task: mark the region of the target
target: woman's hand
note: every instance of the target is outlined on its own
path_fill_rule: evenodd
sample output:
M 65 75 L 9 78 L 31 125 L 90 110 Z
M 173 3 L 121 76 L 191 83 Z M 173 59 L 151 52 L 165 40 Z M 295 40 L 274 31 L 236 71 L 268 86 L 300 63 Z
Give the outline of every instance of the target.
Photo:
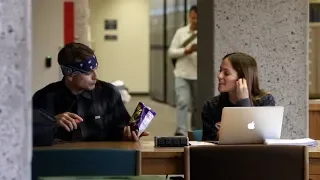
M 216 127 L 218 131 L 217 132 L 217 139 L 219 139 L 219 135 L 220 131 L 221 122 L 217 122 L 215 125 L 215 127 Z
M 215 125 L 215 127 L 219 130 L 220 130 L 221 122 L 217 122 Z
M 249 98 L 249 95 L 247 83 L 246 79 L 242 78 L 244 79 L 240 78 L 236 83 L 236 90 L 238 101 L 242 100 L 243 99 Z

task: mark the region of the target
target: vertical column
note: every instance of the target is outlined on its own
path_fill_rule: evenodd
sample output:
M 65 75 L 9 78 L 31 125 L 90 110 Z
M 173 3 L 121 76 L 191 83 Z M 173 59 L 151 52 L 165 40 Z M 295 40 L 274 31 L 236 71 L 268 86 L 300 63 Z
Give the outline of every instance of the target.
M 228 53 L 238 51 L 250 54 L 255 57 L 258 63 L 261 87 L 266 90 L 272 92 L 276 100 L 276 104 L 285 107 L 282 134 L 282 138 L 295 138 L 308 136 L 308 52 L 308 1 L 295 0 L 291 1 L 275 0 L 271 1 L 261 0 L 254 1 L 248 0 L 215 0 L 214 11 L 214 21 L 210 22 L 204 27 L 201 26 L 202 17 L 200 13 L 211 10 L 213 6 L 201 6 L 202 1 L 198 0 L 200 14 L 199 24 L 199 45 L 198 62 L 200 63 L 199 70 L 199 80 L 200 92 L 203 91 L 200 83 L 211 83 L 203 78 L 208 72 L 201 67 L 201 63 L 212 56 L 206 56 L 201 49 L 202 45 L 201 37 L 214 35 L 212 39 L 214 44 L 214 58 L 213 58 L 215 70 L 214 77 L 218 71 L 221 62 L 221 58 Z M 213 32 L 209 32 L 206 28 L 210 29 Z
M 90 37 L 91 36 L 90 29 L 89 21 L 90 13 L 89 4 L 89 0 L 74 0 L 75 6 L 75 41 L 78 42 L 83 43 L 89 46 L 91 46 Z
M 1 76 L 0 87 L 0 170 L 0 179 L 23 179 L 27 180 L 32 178 L 30 172 L 32 146 L 31 127 L 31 115 L 30 111 L 31 105 L 31 46 L 31 0 L 4 0 L 0 2 L 0 10 L 1 14 L 0 19 L 0 51 L 1 61 L 0 72 Z
M 197 49 L 198 55 L 198 94 L 197 99 L 198 119 L 195 125 L 197 129 L 202 129 L 201 112 L 205 101 L 213 96 L 214 92 L 214 78 L 217 76 L 214 76 L 214 34 L 214 12 L 213 14 L 214 8 L 214 0 L 197 0 L 198 12 L 198 51 Z

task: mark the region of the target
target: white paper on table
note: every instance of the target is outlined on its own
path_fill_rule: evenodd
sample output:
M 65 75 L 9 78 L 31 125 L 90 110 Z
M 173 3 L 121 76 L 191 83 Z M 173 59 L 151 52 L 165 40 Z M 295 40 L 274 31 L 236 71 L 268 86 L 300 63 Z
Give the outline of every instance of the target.
M 267 139 L 265 140 L 265 144 L 270 145 L 295 145 L 312 146 L 317 146 L 318 142 L 314 140 L 309 138 L 303 138 L 301 139 Z
M 198 141 L 189 141 L 189 143 L 191 146 L 195 146 L 206 145 L 216 145 L 213 143 L 204 142 Z

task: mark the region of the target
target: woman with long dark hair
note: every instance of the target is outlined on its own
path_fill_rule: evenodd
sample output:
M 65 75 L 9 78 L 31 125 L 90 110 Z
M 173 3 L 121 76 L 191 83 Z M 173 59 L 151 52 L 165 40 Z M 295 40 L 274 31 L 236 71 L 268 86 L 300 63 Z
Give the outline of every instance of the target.
M 258 70 L 256 60 L 252 57 L 246 54 L 235 52 L 227 55 L 223 58 L 217 78 L 218 78 L 219 82 L 218 88 L 220 95 L 214 97 L 207 101 L 204 106 L 202 111 L 203 131 L 203 135 L 202 139 L 205 141 L 214 141 L 219 139 L 219 130 L 222 112 L 223 107 L 230 107 L 263 106 L 275 106 L 275 101 L 273 96 L 269 93 L 259 88 Z

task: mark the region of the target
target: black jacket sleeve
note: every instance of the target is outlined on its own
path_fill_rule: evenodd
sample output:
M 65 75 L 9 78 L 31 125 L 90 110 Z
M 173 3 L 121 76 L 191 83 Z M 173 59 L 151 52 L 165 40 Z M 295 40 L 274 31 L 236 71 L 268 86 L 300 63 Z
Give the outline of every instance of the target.
M 207 101 L 204 106 L 201 114 L 203 125 L 203 131 L 202 140 L 205 141 L 214 141 L 218 140 L 217 135 L 218 130 L 215 126 L 215 125 L 218 121 L 219 123 L 221 118 L 219 107 L 218 109 L 218 97 L 214 97 L 214 98 Z
M 113 86 L 114 90 L 113 97 L 114 101 L 112 104 L 111 110 L 112 112 L 111 113 L 112 115 L 110 123 L 107 127 L 107 140 L 114 141 L 119 141 L 123 140 L 123 133 L 124 127 L 128 125 L 130 118 L 130 116 L 123 102 L 119 91 L 114 87 Z
M 267 94 L 262 97 L 262 98 L 257 100 L 254 105 L 257 106 L 275 106 L 275 101 L 274 97 L 270 94 Z M 237 102 L 237 105 L 241 107 L 248 107 L 252 106 L 250 102 L 250 99 L 248 98 L 244 99 L 243 99 Z
M 56 131 L 56 127 L 54 115 L 53 110 L 53 105 L 49 105 L 54 103 L 54 101 L 49 98 L 41 93 L 42 92 L 37 92 L 33 97 L 32 102 L 33 100 L 33 146 L 49 146 L 53 144 L 54 136 L 54 135 Z
M 274 97 L 270 94 L 268 94 L 264 96 L 258 101 L 256 106 L 275 106 L 276 102 L 275 104 L 275 100 Z

